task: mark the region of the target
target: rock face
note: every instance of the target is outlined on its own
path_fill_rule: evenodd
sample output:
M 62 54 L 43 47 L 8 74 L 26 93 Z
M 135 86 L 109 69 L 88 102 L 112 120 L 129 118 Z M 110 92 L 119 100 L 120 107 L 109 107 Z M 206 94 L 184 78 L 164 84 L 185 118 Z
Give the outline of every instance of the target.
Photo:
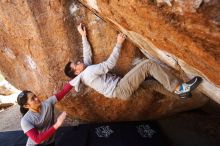
M 130 100 L 124 101 L 117 99 L 108 99 L 94 91 L 93 89 L 83 86 L 81 91 L 77 93 L 72 92 L 65 97 L 57 106 L 60 110 L 66 110 L 71 117 L 89 121 L 110 121 L 129 120 L 152 119 L 199 107 L 206 103 L 208 100 L 204 93 L 214 100 L 220 103 L 219 88 L 220 83 L 218 71 L 220 71 L 219 58 L 219 34 L 219 22 L 218 13 L 219 1 L 202 2 L 195 7 L 188 3 L 181 3 L 181 1 L 156 1 L 138 0 L 130 1 L 120 0 L 122 1 L 110 0 L 106 1 L 100 0 L 83 0 L 80 3 L 74 0 L 34 0 L 30 1 L 10 0 L 2 0 L 0 3 L 0 69 L 6 79 L 18 88 L 22 90 L 27 89 L 32 91 L 43 99 L 45 99 L 60 90 L 67 80 L 63 72 L 63 68 L 68 61 L 74 59 L 82 60 L 82 52 L 81 39 L 75 27 L 82 21 L 87 28 L 89 40 L 93 50 L 93 59 L 94 63 L 98 63 L 106 59 L 110 54 L 115 44 L 117 31 L 121 31 L 129 36 L 122 49 L 121 55 L 115 68 L 112 72 L 123 76 L 133 67 L 132 62 L 135 58 L 144 56 L 161 62 L 170 66 L 172 71 L 181 79 L 185 80 L 194 75 L 200 75 L 205 79 L 199 90 L 193 92 L 193 98 L 182 100 L 167 91 L 160 85 L 156 81 L 150 80 L 144 83 L 132 96 Z M 182 6 L 189 4 L 189 10 Z
M 207 95 L 220 104 L 220 77 L 219 73 L 220 69 L 220 51 L 219 53 L 220 47 L 220 2 L 217 0 L 161 0 L 151 1 L 143 0 L 127 1 L 123 0 L 119 1 L 113 0 L 106 1 L 98 0 L 87 1 L 85 0 L 81 0 L 81 2 L 112 25 L 114 25 L 126 34 L 128 35 L 132 42 L 139 46 L 146 56 L 152 58 L 152 57 L 163 62 L 184 73 L 186 76 L 191 77 L 194 75 L 198 75 L 202 76 L 206 79 L 203 83 L 201 90 Z

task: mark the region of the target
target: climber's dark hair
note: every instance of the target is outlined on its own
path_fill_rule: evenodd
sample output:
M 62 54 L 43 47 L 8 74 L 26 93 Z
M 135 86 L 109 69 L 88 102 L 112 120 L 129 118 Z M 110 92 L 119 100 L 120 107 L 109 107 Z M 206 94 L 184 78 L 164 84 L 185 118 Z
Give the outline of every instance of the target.
M 20 106 L 20 111 L 23 116 L 27 113 L 28 109 L 23 107 L 25 106 L 24 105 L 28 104 L 27 103 L 28 97 L 28 93 L 32 93 L 32 92 L 27 90 L 23 90 L 18 96 L 17 98 L 17 102 Z
M 68 62 L 65 67 L 64 70 L 65 75 L 69 77 L 70 78 L 75 78 L 76 76 L 74 73 L 73 69 L 71 67 L 71 63 L 73 62 Z

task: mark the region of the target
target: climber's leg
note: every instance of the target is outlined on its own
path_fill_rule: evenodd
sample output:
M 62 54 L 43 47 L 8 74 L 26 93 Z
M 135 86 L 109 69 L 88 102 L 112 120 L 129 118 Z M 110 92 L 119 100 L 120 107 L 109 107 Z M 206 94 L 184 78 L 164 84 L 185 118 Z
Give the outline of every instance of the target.
M 144 61 L 140 63 L 136 66 L 130 71 L 120 80 L 115 89 L 114 96 L 120 98 L 124 99 L 128 99 L 132 94 L 135 90 L 137 90 L 139 86 L 145 79 L 148 75 L 151 75 L 152 76 L 159 82 L 168 90 L 172 92 L 173 92 L 178 85 L 180 85 L 180 84 L 176 77 L 171 74 L 167 72 L 158 64 L 150 60 L 144 60 Z

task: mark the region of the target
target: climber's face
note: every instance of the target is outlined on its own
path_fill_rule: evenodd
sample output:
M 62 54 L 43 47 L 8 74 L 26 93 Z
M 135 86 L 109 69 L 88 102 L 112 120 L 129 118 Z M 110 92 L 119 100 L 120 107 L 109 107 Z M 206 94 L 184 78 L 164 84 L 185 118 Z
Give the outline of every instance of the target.
M 71 67 L 75 75 L 79 75 L 85 68 L 85 64 L 79 61 L 75 62 L 77 63 L 71 63 Z

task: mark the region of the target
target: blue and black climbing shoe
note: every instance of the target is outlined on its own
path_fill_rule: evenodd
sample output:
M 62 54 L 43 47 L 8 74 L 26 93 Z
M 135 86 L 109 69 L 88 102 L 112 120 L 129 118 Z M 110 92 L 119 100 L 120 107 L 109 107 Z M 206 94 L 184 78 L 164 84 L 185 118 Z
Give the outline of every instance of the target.
M 173 91 L 182 98 L 190 97 L 191 95 L 191 91 L 195 89 L 202 81 L 202 78 L 198 76 L 195 77 L 187 82 L 180 85 L 179 90 Z

